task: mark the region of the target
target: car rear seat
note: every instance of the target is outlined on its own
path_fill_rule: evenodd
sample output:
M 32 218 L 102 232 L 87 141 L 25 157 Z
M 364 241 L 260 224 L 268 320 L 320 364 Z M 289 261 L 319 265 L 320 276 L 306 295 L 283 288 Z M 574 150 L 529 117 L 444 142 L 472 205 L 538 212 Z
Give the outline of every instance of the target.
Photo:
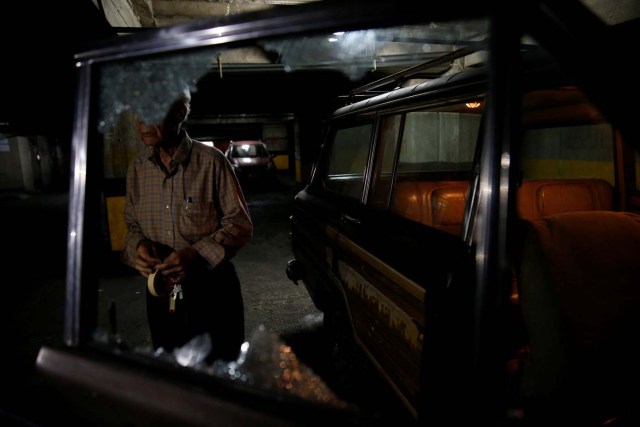
M 640 327 L 640 216 L 634 213 L 592 210 L 579 212 L 567 212 L 525 221 L 522 256 L 517 266 L 520 302 L 529 340 L 529 353 L 524 365 L 521 387 L 526 403 L 525 408 L 530 417 L 543 419 L 551 416 L 560 423 L 570 421 L 572 425 L 599 425 L 635 406 L 640 398 L 637 385 L 640 378 L 640 366 L 637 362 L 638 331 Z
M 516 208 L 519 216 L 522 220 L 531 221 L 551 215 L 567 212 L 590 211 L 608 211 L 613 210 L 613 187 L 607 180 L 586 178 L 587 179 L 559 179 L 555 180 L 547 179 L 524 180 L 517 191 Z M 517 283 L 514 277 L 511 302 L 517 304 L 518 298 Z
M 528 180 L 518 189 L 516 207 L 522 222 L 522 249 L 516 258 L 516 302 L 521 313 L 527 337 L 527 345 L 523 355 L 521 391 L 526 399 L 529 416 L 542 419 L 551 415 L 579 422 L 579 417 L 598 422 L 617 415 L 621 387 L 635 387 L 633 382 L 627 383 L 626 374 L 638 381 L 640 369 L 627 367 L 633 363 L 627 353 L 636 345 L 634 335 L 640 325 L 640 265 L 637 260 L 640 255 L 640 215 L 626 212 L 614 212 L 613 187 L 604 179 L 565 179 L 561 180 Z
M 613 189 L 610 183 L 603 179 L 541 179 L 524 181 L 517 191 L 517 211 L 521 219 L 531 220 L 546 216 L 564 212 L 603 210 L 613 210 Z M 391 212 L 421 223 L 455 234 L 459 234 L 463 220 L 468 186 L 468 181 L 407 181 L 396 184 L 390 208 Z
M 566 212 L 604 210 L 613 210 L 613 189 L 610 183 L 603 179 L 568 179 L 550 180 L 525 180 L 517 190 L 517 211 L 521 218 L 531 220 L 550 215 Z
M 530 221 L 551 215 L 567 212 L 613 210 L 613 189 L 610 183 L 603 179 L 587 179 L 559 179 L 555 180 L 547 179 L 524 180 L 517 191 L 516 207 L 519 217 L 524 220 Z M 511 297 L 511 302 L 517 304 L 518 300 L 517 284 L 514 277 L 513 287 Z
M 391 212 L 405 217 L 417 222 L 437 228 L 452 234 L 459 234 L 462 226 L 468 186 L 468 181 L 419 181 L 417 182 L 398 182 L 395 187 L 390 208 Z

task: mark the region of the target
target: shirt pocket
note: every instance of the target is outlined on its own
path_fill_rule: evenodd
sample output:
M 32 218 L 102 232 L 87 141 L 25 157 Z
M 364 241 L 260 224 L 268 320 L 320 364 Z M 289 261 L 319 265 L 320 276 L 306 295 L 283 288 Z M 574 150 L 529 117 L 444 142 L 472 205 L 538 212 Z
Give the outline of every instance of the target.
M 213 233 L 215 221 L 215 215 L 213 206 L 213 202 L 193 202 L 191 203 L 186 203 L 181 211 L 178 223 L 178 228 L 180 233 L 184 238 L 193 243 Z

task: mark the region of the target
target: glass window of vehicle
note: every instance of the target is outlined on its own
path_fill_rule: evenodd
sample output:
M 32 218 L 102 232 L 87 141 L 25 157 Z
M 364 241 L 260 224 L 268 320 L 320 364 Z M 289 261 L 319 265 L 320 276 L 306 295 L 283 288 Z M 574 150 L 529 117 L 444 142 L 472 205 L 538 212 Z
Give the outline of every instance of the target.
M 427 109 L 405 113 L 393 191 L 391 195 L 390 212 L 423 224 L 454 234 L 459 234 L 462 225 L 469 181 L 471 177 L 471 168 L 475 153 L 483 108 L 480 100 L 470 100 L 469 102 L 459 103 L 433 109 Z M 388 157 L 395 153 L 383 153 Z
M 100 226 L 86 230 L 97 235 L 83 236 L 84 249 L 91 252 L 107 249 L 106 257 L 112 259 L 124 245 L 123 238 L 125 231 L 123 216 L 126 168 L 143 146 L 136 141 L 132 115 L 137 114 L 144 122 L 160 122 L 173 99 L 187 86 L 192 92 L 192 109 L 186 126 L 192 138 L 210 141 L 238 140 L 236 135 L 215 133 L 219 129 L 237 129 L 238 123 L 248 120 L 267 108 L 278 108 L 284 120 L 275 124 L 273 116 L 263 117 L 264 126 L 278 127 L 282 133 L 266 132 L 262 135 L 275 135 L 282 141 L 291 141 L 292 158 L 299 159 L 302 143 L 311 143 L 299 133 L 302 123 L 312 121 L 308 135 L 316 132 L 324 118 L 344 101 L 338 99 L 351 88 L 452 52 L 460 41 L 481 40 L 488 27 L 485 20 L 418 25 L 287 37 L 270 36 L 261 39 L 239 38 L 232 47 L 214 38 L 215 42 L 191 50 L 191 45 L 164 49 L 148 43 L 142 38 L 139 46 L 132 50 L 116 47 L 83 53 L 78 58 L 81 77 L 80 92 L 90 109 L 80 111 L 77 122 L 87 124 L 74 136 L 91 161 L 99 159 L 101 165 L 89 168 L 90 172 L 76 177 L 80 185 L 86 184 L 90 200 L 100 205 L 101 217 L 93 220 Z M 318 169 L 321 185 L 329 193 L 358 202 L 364 202 L 374 131 L 378 136 L 376 172 L 368 197 L 369 203 L 387 210 L 391 199 L 392 180 L 398 148 L 402 120 L 407 122 L 400 157 L 404 173 L 419 163 L 455 160 L 469 162 L 468 158 L 445 153 L 443 140 L 440 154 L 426 150 L 417 141 L 419 132 L 433 132 L 417 122 L 436 123 L 426 112 L 390 115 L 381 122 L 379 132 L 373 120 L 347 124 L 335 130 L 334 137 L 327 141 L 325 161 Z M 95 272 L 85 279 L 95 285 L 97 303 L 95 324 L 84 324 L 93 340 L 100 343 L 126 343 L 126 348 L 151 356 L 146 335 L 144 301 L 139 301 L 140 310 L 124 313 L 118 310 L 120 290 L 126 288 L 126 280 L 117 280 L 101 268 L 82 270 Z M 320 78 L 327 83 L 328 90 L 315 91 L 314 105 L 325 105 L 325 117 L 309 106 L 309 91 L 298 89 L 296 78 L 315 85 Z M 276 96 L 257 96 L 249 102 L 237 94 L 246 88 L 248 74 L 260 83 L 260 90 L 275 90 Z M 269 155 L 263 143 L 246 147 L 234 145 L 233 151 L 239 155 L 264 156 Z M 462 119 L 442 118 L 439 127 L 450 133 Z M 259 134 L 259 118 L 247 124 L 252 140 Z M 449 72 L 450 63 L 433 68 L 434 75 Z M 77 205 L 81 224 L 85 212 Z
M 100 90 L 98 99 L 92 99 L 91 105 L 99 108 L 91 112 L 87 138 L 89 158 L 102 160 L 101 176 L 92 168 L 88 175 L 88 189 L 105 197 L 103 214 L 110 219 L 86 241 L 97 241 L 114 251 L 114 230 L 122 225 L 122 198 L 126 166 L 142 147 L 131 141 L 133 112 L 149 122 L 156 122 L 163 117 L 172 99 L 187 85 L 193 92 L 193 130 L 204 123 L 231 127 L 238 122 L 250 102 L 238 99 L 237 83 L 232 83 L 234 74 L 245 77 L 248 69 L 257 75 L 267 71 L 262 84 L 278 74 L 280 78 L 312 70 L 340 71 L 340 78 L 331 77 L 338 87 L 332 97 L 342 90 L 366 79 L 371 80 L 451 52 L 459 39 L 477 38 L 487 23 L 444 24 L 436 28 L 429 25 L 399 28 L 397 42 L 393 36 L 396 29 L 353 31 L 345 34 L 282 39 L 271 38 L 232 48 L 214 45 L 198 50 L 169 53 L 145 52 L 144 56 L 112 57 L 92 63 L 92 87 Z M 366 122 L 341 123 L 326 142 L 323 161 L 318 168 L 319 182 L 326 192 L 357 203 L 364 202 L 374 207 L 452 234 L 459 233 L 467 187 L 479 132 L 484 99 L 473 99 L 416 110 L 389 113 L 376 122 L 368 115 Z M 99 272 L 95 284 L 98 291 L 97 324 L 93 326 L 92 340 L 114 349 L 155 357 L 147 345 L 143 301 L 138 312 L 118 312 L 117 329 L 114 320 L 122 290 L 128 284 L 99 269 L 85 271 Z M 318 112 L 304 108 L 309 102 L 309 92 L 297 94 L 287 81 L 277 88 L 283 93 L 282 113 L 289 120 L 294 116 L 292 128 L 296 129 L 311 116 L 320 123 Z M 232 154 L 242 157 L 268 156 L 264 144 L 233 145 Z M 389 62 L 379 62 L 373 76 L 371 64 L 383 55 Z M 255 63 L 246 65 L 237 60 L 249 54 Z M 401 57 L 395 55 L 400 43 L 409 50 Z M 293 132 L 296 147 L 308 142 Z M 436 74 L 448 72 L 449 64 L 432 71 Z M 407 207 L 401 203 L 408 200 L 421 204 Z M 216 93 L 216 102 L 211 102 L 210 93 Z M 319 47 L 334 47 L 328 53 Z M 425 36 L 431 43 L 419 42 Z M 474 31 L 464 32 L 467 24 Z M 317 54 L 311 62 L 309 52 Z M 265 97 L 273 104 L 275 97 Z M 447 34 L 448 27 L 455 30 Z
M 407 114 L 403 133 L 398 165 L 399 172 L 433 172 L 462 171 L 469 170 L 474 155 L 480 122 L 480 117 L 478 113 L 483 110 L 478 109 L 476 113 L 441 111 L 436 110 L 412 112 Z
M 338 129 L 333 139 L 327 148 L 328 152 L 321 181 L 325 189 L 338 195 L 357 200 L 361 199 L 364 186 L 365 174 L 373 128 L 373 123 L 367 123 L 362 125 Z

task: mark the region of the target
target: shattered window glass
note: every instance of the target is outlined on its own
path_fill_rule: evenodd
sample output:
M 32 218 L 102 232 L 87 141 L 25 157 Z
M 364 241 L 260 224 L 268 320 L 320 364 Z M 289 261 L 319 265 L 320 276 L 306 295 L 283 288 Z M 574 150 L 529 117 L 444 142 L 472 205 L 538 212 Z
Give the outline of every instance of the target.
M 164 57 L 111 63 L 104 66 L 100 78 L 101 98 L 100 96 L 101 116 L 99 123 L 101 133 L 117 124 L 121 114 L 127 110 L 134 111 L 145 123 L 157 123 L 161 122 L 173 101 L 185 88 L 195 92 L 197 80 L 210 70 L 212 65 L 216 58 L 218 52 L 208 50 L 182 54 L 175 57 Z
M 400 27 L 396 28 L 338 32 L 320 35 L 258 41 L 256 45 L 233 48 L 209 48 L 183 53 L 118 61 L 106 64 L 102 68 L 100 78 L 100 109 L 99 130 L 103 133 L 117 124 L 123 111 L 134 111 L 145 121 L 156 123 L 162 119 L 170 103 L 183 89 L 197 90 L 198 80 L 208 73 L 219 73 L 221 79 L 227 72 L 245 72 L 255 70 L 278 70 L 286 73 L 314 69 L 339 71 L 353 82 L 358 82 L 373 71 L 386 70 L 391 73 L 435 59 L 464 47 L 470 48 L 466 60 L 476 62 L 484 59 L 485 39 L 488 29 L 485 21 L 454 22 L 450 23 Z M 447 72 L 452 66 L 449 61 L 433 67 L 431 71 L 433 75 Z M 456 62 L 455 67 L 461 66 Z
M 91 134 L 102 139 L 103 184 L 101 206 L 101 235 L 112 256 L 123 248 L 126 231 L 123 219 L 126 169 L 143 147 L 134 126 L 134 116 L 146 123 L 161 123 L 175 98 L 187 88 L 192 94 L 192 110 L 187 125 L 191 137 L 209 143 L 224 152 L 232 140 L 241 140 L 232 133 L 243 125 L 252 131 L 244 140 L 262 140 L 275 159 L 282 155 L 288 163 L 291 152 L 298 161 L 300 146 L 298 131 L 300 110 L 319 121 L 323 118 L 311 109 L 318 100 L 314 97 L 318 84 L 329 85 L 322 77 L 339 75 L 353 87 L 387 77 L 411 67 L 429 65 L 421 77 L 434 78 L 483 62 L 487 22 L 479 21 L 339 32 L 298 37 L 263 39 L 253 43 L 241 42 L 229 46 L 217 45 L 182 51 L 123 58 L 100 63 L 95 72 L 95 88 L 99 91 Z M 304 363 L 277 333 L 262 326 L 246 330 L 247 339 L 238 358 L 230 362 L 207 362 L 212 343 L 206 335 L 197 336 L 182 347 L 169 352 L 154 350 L 148 345 L 143 291 L 133 287 L 125 274 L 101 273 L 98 282 L 97 326 L 92 336 L 95 342 L 118 351 L 144 355 L 208 375 L 280 394 L 290 395 L 339 407 L 347 406 L 308 365 Z M 281 105 L 278 114 L 261 114 L 248 108 L 258 105 Z M 301 86 L 288 85 L 292 76 L 309 76 L 308 72 L 316 73 Z M 344 95 L 343 88 L 328 87 L 329 95 Z M 271 95 L 264 95 L 276 81 L 283 82 Z M 224 110 L 232 104 L 240 107 L 232 112 Z M 136 310 L 121 310 L 132 305 L 139 305 Z M 438 61 L 444 55 L 452 55 L 448 61 Z M 211 105 L 217 107 L 214 114 L 207 110 Z M 281 107 L 292 98 L 295 103 Z

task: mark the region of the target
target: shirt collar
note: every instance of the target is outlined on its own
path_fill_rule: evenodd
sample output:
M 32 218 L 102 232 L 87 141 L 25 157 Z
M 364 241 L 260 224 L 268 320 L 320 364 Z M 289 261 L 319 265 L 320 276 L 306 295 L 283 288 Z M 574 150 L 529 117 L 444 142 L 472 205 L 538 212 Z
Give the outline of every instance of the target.
M 186 168 L 189 162 L 190 158 L 190 153 L 193 145 L 193 141 L 184 130 L 182 133 L 182 139 L 177 149 L 172 158 L 172 160 Z M 157 147 L 148 147 L 148 159 L 153 163 L 157 165 L 162 164 L 159 158 L 158 149 Z
M 177 150 L 174 154 L 173 159 L 174 160 L 183 166 L 183 168 L 187 167 L 190 159 L 190 155 L 193 144 L 193 142 L 186 132 L 183 131 L 183 135 L 182 140 Z

